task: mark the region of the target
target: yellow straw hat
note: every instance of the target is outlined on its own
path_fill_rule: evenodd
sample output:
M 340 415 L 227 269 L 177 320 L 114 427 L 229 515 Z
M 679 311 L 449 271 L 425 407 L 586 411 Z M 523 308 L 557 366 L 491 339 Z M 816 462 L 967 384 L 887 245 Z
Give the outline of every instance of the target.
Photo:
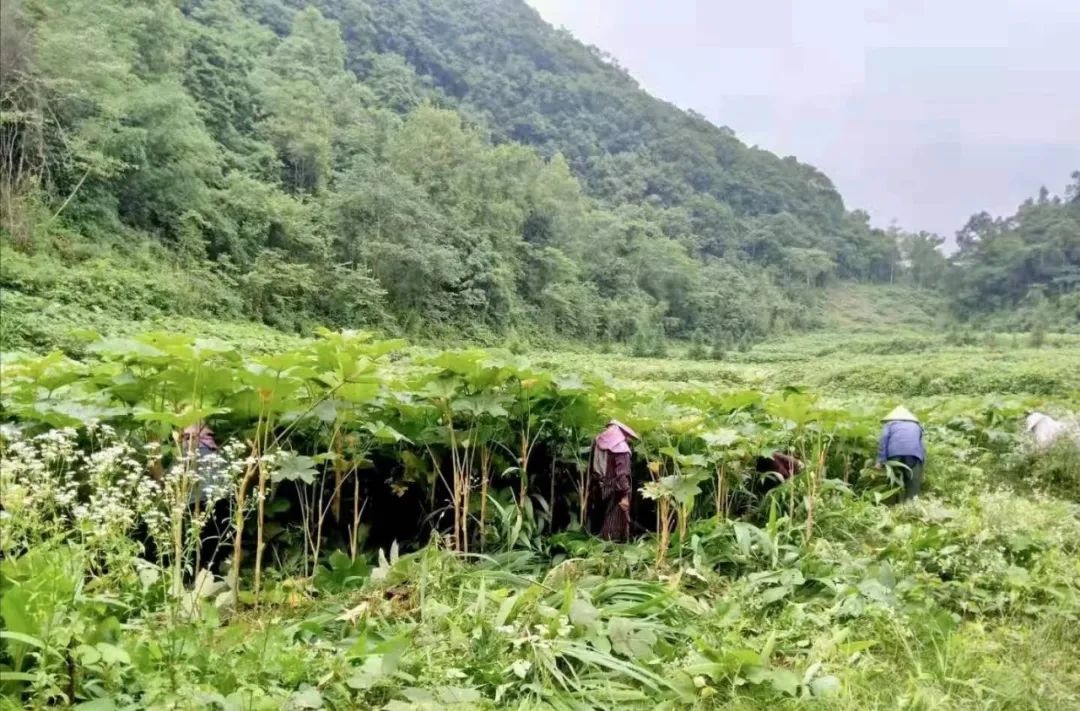
M 897 421 L 908 421 L 917 423 L 920 421 L 913 413 L 903 406 L 896 406 L 887 416 L 882 419 L 882 422 Z

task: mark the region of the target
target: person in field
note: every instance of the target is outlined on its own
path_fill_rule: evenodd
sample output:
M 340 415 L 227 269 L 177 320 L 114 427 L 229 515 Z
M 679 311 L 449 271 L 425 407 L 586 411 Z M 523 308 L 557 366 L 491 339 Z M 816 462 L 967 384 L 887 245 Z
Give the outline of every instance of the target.
M 192 513 L 200 512 L 205 518 L 200 534 L 199 566 L 217 573 L 221 564 L 219 553 L 224 550 L 224 539 L 230 527 L 230 503 L 227 497 L 211 499 L 211 488 L 225 485 L 228 479 L 222 461 L 217 457 L 218 445 L 210 428 L 201 424 L 185 427 L 180 436 L 180 441 L 182 456 L 194 458 L 196 480 L 189 495 L 188 506 Z
M 776 473 L 777 484 L 787 481 L 796 475 L 802 470 L 803 464 L 793 456 L 778 451 L 773 453 L 770 457 L 757 456 L 755 468 L 758 473 Z
M 1044 452 L 1049 449 L 1058 441 L 1072 439 L 1075 445 L 1080 447 L 1080 426 L 1055 419 L 1041 412 L 1030 412 L 1025 419 L 1025 429 L 1032 439 L 1037 451 Z
M 880 468 L 888 462 L 903 465 L 904 492 L 898 500 L 907 501 L 918 496 L 921 490 L 926 452 L 923 440 L 923 429 L 916 416 L 903 406 L 898 406 L 884 418 L 876 466 Z
M 788 481 L 801 472 L 803 464 L 793 456 L 777 451 L 768 457 L 760 456 L 756 457 L 755 470 L 760 476 L 751 488 L 760 497 Z
M 600 535 L 606 540 L 625 541 L 629 539 L 630 527 L 630 500 L 632 489 L 631 466 L 632 451 L 629 442 L 638 438 L 637 434 L 627 426 L 615 420 L 611 420 L 603 432 L 595 438 L 592 454 L 592 470 L 599 483 L 601 496 L 605 507 L 605 515 Z

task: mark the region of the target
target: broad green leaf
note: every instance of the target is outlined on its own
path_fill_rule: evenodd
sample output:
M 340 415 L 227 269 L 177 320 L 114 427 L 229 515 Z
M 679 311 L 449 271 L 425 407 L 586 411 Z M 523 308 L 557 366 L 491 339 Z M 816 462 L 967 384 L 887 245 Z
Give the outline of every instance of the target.
M 381 421 L 365 423 L 364 428 L 372 434 L 376 440 L 386 443 L 411 442 L 407 437 L 392 427 Z
M 15 682 L 35 682 L 39 680 L 39 675 L 34 673 L 0 670 L 0 682 L 4 682 L 8 681 Z
M 383 665 L 383 660 L 381 655 L 375 654 L 366 657 L 360 667 L 346 680 L 346 684 L 351 688 L 355 690 L 363 690 L 371 688 L 378 680 L 384 676 Z
M 285 481 L 301 481 L 307 484 L 313 484 L 318 473 L 315 460 L 311 457 L 296 454 L 287 451 L 278 463 L 277 468 L 271 473 L 271 482 L 278 483 Z
M 589 602 L 579 597 L 575 597 L 570 606 L 569 615 L 570 622 L 578 627 L 591 628 L 599 620 L 599 610 Z
M 0 639 L 5 639 L 20 643 L 29 646 L 39 648 L 45 648 L 45 643 L 37 637 L 27 634 L 19 632 L 7 630 L 0 630 Z
M 810 684 L 811 693 L 816 697 L 827 697 L 834 696 L 840 691 L 841 683 L 837 676 L 827 675 L 815 678 Z
M 436 696 L 439 701 L 445 704 L 476 704 L 483 697 L 478 690 L 470 688 L 449 686 L 436 690 Z
M 222 407 L 189 407 L 178 413 L 167 411 L 157 411 L 144 408 L 137 408 L 133 414 L 135 419 L 139 421 L 156 422 L 167 424 L 177 429 L 181 429 L 206 421 L 210 417 L 227 413 L 230 409 Z
M 294 693 L 289 700 L 289 706 L 296 709 L 321 709 L 324 705 L 324 701 L 322 695 L 317 688 L 309 687 Z
M 129 360 L 142 358 L 159 359 L 166 359 L 169 355 L 162 350 L 139 340 L 128 338 L 110 338 L 90 344 L 87 348 L 89 352 L 98 354 L 107 358 L 116 358 Z
M 122 664 L 127 665 L 131 663 L 128 653 L 123 649 L 114 645 L 102 642 L 94 646 L 100 654 L 103 662 L 110 665 L 117 664 Z
M 614 617 L 609 620 L 608 627 L 608 635 L 614 651 L 626 657 L 640 659 L 647 659 L 653 656 L 653 646 L 657 640 L 655 632 L 651 629 L 639 626 L 632 620 L 622 617 Z

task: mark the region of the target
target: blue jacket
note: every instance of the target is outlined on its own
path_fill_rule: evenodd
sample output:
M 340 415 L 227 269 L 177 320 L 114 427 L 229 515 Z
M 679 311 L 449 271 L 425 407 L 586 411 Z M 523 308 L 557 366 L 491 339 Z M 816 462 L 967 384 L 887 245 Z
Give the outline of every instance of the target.
M 879 444 L 878 461 L 883 462 L 893 457 L 908 456 L 915 456 L 921 461 L 925 461 L 926 457 L 925 448 L 923 442 L 923 429 L 918 423 L 909 421 L 891 421 L 884 424 Z

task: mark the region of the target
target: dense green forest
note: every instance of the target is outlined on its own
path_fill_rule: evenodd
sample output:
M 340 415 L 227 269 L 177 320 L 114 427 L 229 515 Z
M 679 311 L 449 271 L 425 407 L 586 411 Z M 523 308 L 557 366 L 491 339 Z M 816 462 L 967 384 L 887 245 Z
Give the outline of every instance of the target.
M 949 291 L 961 316 L 1006 311 L 1025 319 L 1080 321 L 1080 172 L 1060 199 L 1044 193 L 1009 218 L 974 217 L 959 234 L 959 253 L 949 260 L 937 235 L 871 228 L 867 214 L 848 210 L 828 178 L 810 166 L 742 144 L 731 131 L 649 96 L 608 56 L 547 25 L 525 3 L 488 0 L 320 0 L 195 0 L 128 3 L 117 0 L 4 0 L 3 27 L 0 211 L 3 233 L 4 347 L 42 345 L 36 317 L 58 303 L 94 318 L 140 319 L 176 315 L 255 321 L 302 333 L 317 325 L 374 327 L 393 333 L 490 341 L 510 335 L 595 342 L 672 337 L 736 342 L 814 324 L 819 288 L 833 281 L 900 282 Z

